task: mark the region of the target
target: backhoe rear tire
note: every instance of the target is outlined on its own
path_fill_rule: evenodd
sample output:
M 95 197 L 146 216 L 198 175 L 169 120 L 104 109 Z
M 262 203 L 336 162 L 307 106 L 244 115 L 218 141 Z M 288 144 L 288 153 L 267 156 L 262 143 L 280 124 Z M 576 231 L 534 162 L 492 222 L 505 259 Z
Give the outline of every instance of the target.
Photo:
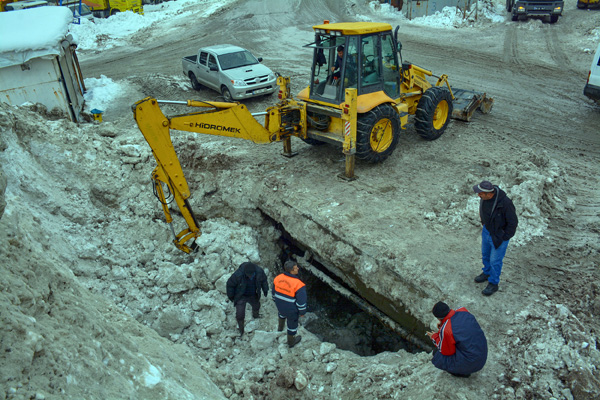
M 452 115 L 453 107 L 452 97 L 448 88 L 439 86 L 437 87 L 432 87 L 425 91 L 418 103 L 417 109 L 415 115 L 415 128 L 417 132 L 423 139 L 430 140 L 437 140 L 445 131 Z
M 357 122 L 357 136 L 356 157 L 361 160 L 373 163 L 378 163 L 383 161 L 392 154 L 398 143 L 401 126 L 400 116 L 393 107 L 388 104 L 382 104 L 363 114 L 359 114 Z

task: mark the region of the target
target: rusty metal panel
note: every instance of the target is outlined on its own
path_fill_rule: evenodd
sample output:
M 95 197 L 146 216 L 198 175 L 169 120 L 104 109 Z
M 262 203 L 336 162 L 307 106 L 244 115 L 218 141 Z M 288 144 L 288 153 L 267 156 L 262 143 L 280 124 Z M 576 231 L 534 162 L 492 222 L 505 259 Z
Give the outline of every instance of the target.
M 73 119 L 72 113 L 69 110 L 69 105 L 66 99 L 65 87 L 60 80 L 57 71 L 54 59 L 46 59 L 39 58 L 31 60 L 25 64 L 6 67 L 1 69 L 0 76 L 0 101 L 6 102 L 11 105 L 20 105 L 27 102 L 44 104 L 49 110 L 57 107 L 65 112 Z

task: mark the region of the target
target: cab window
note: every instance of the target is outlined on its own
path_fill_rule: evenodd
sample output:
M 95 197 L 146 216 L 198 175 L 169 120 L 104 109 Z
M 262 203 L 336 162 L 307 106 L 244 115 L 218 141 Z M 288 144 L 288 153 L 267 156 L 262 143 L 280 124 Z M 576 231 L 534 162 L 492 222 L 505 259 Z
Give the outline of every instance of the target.
M 217 65 L 216 58 L 211 54 L 208 59 L 208 67 L 212 69 L 212 68 L 216 68 L 218 69 Z
M 362 53 L 361 62 L 361 93 L 367 93 L 379 90 L 381 81 L 381 59 L 378 53 L 378 46 L 379 36 L 373 35 L 375 36 L 368 36 L 362 37 L 361 42 Z
M 383 76 L 384 87 L 383 88 L 385 93 L 392 98 L 395 99 L 399 97 L 400 77 L 399 77 L 396 53 L 392 36 L 392 35 L 383 35 L 382 40 Z
M 199 59 L 199 63 L 202 65 L 206 65 L 207 63 L 208 53 L 204 52 L 201 52 L 200 55 Z

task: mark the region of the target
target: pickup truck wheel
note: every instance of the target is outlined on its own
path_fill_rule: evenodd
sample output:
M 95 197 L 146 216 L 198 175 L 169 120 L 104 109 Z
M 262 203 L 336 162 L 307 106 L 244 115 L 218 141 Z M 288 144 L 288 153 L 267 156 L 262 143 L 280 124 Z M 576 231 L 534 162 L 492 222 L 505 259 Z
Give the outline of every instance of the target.
M 550 18 L 550 23 L 556 23 L 558 20 L 559 16 L 557 15 L 551 15 Z
M 399 114 L 388 104 L 382 104 L 363 114 L 359 114 L 357 122 L 357 129 L 356 158 L 373 163 L 378 163 L 383 161 L 392 154 L 398 143 L 401 123 Z
M 449 90 L 445 87 L 432 87 L 425 91 L 418 103 L 415 115 L 415 128 L 418 134 L 423 138 L 427 140 L 434 140 L 439 138 L 445 131 L 452 115 L 453 107 L 452 97 Z
M 222 86 L 221 91 L 223 97 L 225 102 L 233 102 L 234 100 L 229 90 L 226 86 Z
M 195 76 L 191 71 L 189 74 L 189 76 L 193 90 L 199 90 L 203 87 L 202 86 L 197 80 Z
M 518 16 L 517 14 L 513 12 L 512 17 L 511 15 L 511 20 L 514 21 L 518 21 Z

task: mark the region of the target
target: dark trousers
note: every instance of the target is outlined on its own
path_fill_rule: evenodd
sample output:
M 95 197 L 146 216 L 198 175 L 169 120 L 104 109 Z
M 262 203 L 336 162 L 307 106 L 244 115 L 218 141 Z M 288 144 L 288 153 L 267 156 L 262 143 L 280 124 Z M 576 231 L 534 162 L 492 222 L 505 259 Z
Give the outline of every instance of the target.
M 245 317 L 246 303 L 250 304 L 252 308 L 252 314 L 254 318 L 258 318 L 260 307 L 260 303 L 259 299 L 257 295 L 253 295 L 247 296 L 243 295 L 235 304 L 236 310 L 236 319 L 239 321 L 244 321 Z
M 279 318 L 283 319 L 287 319 L 287 334 L 290 335 L 296 335 L 298 327 L 299 317 L 299 313 L 295 312 L 297 313 L 292 313 L 287 315 L 279 314 Z

